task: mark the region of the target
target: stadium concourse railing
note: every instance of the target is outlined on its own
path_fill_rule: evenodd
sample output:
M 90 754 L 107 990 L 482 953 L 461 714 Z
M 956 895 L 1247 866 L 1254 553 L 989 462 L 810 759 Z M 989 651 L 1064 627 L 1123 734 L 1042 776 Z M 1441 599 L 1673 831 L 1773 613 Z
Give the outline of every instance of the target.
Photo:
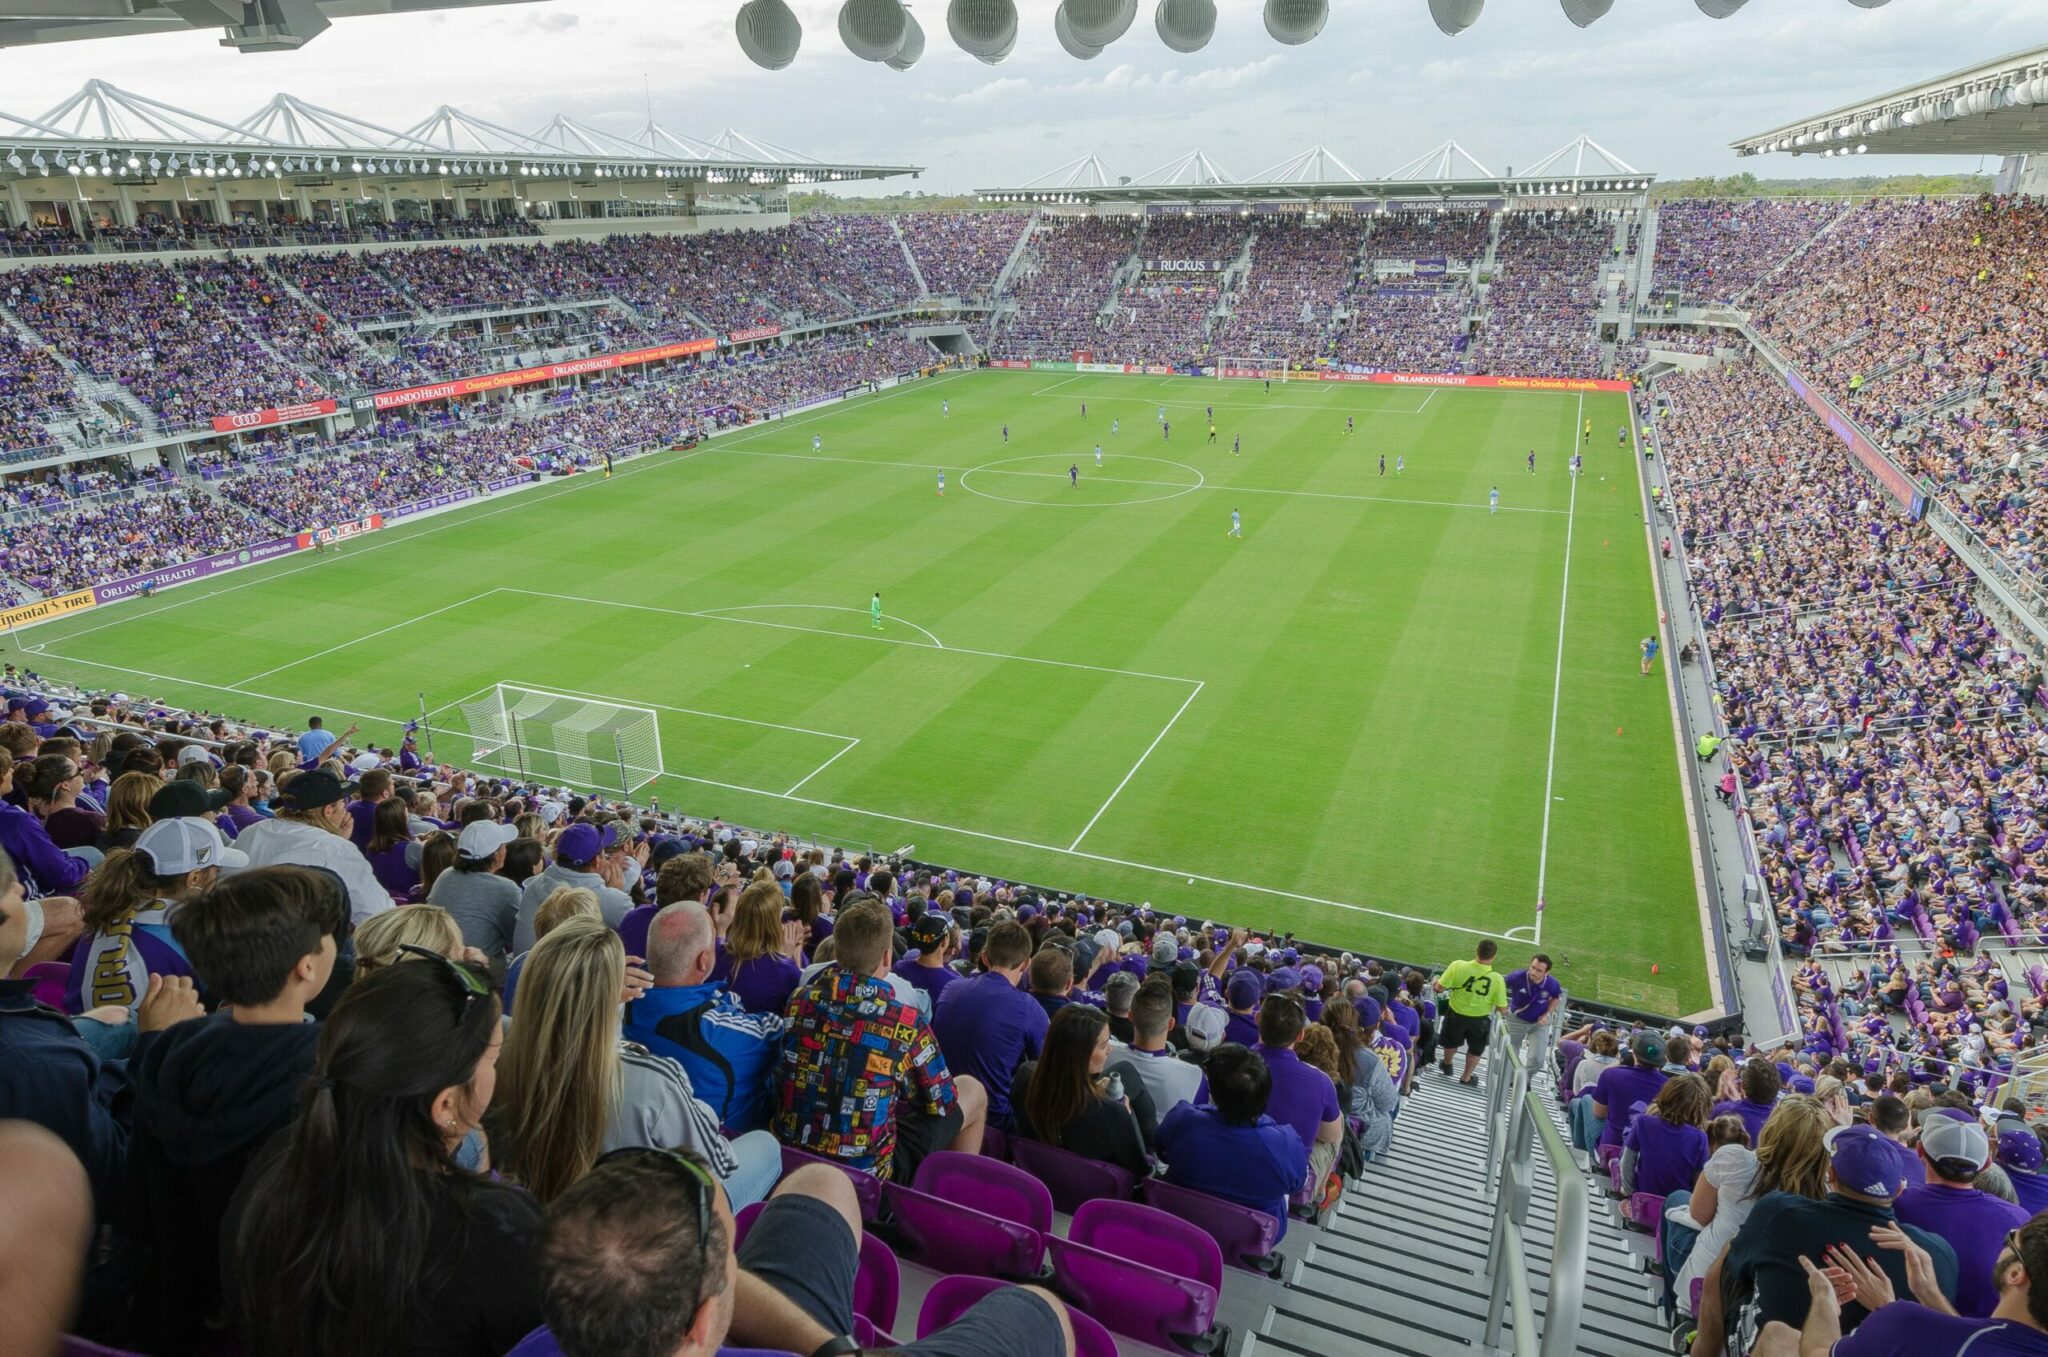
M 1586 1181 L 1532 1083 L 1549 1043 L 1533 1042 L 1536 1056 L 1498 1031 L 1489 1051 L 1505 1056 L 1504 1067 L 1496 1068 L 1490 1059 L 1486 1081 L 1490 1187 L 1496 1207 L 1486 1267 L 1490 1283 L 1483 1343 L 1487 1350 L 1503 1351 L 1503 1330 L 1511 1324 L 1514 1357 L 1568 1357 L 1576 1352 L 1585 1302 L 1585 1283 L 1590 1224 L 1590 1201 Z M 1550 1169 L 1556 1191 L 1541 1323 L 1532 1304 L 1538 1277 L 1528 1255 L 1528 1220 L 1533 1198 L 1539 1150 Z

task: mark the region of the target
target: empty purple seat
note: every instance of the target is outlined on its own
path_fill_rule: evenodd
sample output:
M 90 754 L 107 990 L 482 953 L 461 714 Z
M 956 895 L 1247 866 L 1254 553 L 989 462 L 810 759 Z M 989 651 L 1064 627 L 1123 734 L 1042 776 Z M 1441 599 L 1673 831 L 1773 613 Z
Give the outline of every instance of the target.
M 884 1350 L 898 1347 L 898 1340 L 883 1329 L 877 1326 L 856 1310 L 852 1336 L 863 1350 Z
M 941 1150 L 927 1156 L 918 1167 L 914 1184 L 917 1190 L 1029 1228 L 1041 1234 L 1050 1232 L 1055 1204 L 1045 1184 L 1025 1170 L 982 1156 Z
M 1216 1288 L 1055 1236 L 1045 1239 L 1053 1270 L 1052 1285 L 1063 1297 L 1116 1332 L 1162 1348 L 1208 1354 L 1220 1350 L 1228 1332 L 1213 1328 L 1219 1296 Z
M 897 1258 L 886 1243 L 872 1232 L 864 1232 L 861 1239 L 859 1262 L 853 1294 L 854 1314 L 865 1318 L 880 1330 L 892 1329 L 896 1321 L 900 1296 L 900 1270 Z
M 1276 1251 L 1281 1232 L 1280 1222 L 1268 1213 L 1155 1178 L 1142 1185 L 1141 1194 L 1146 1203 L 1202 1228 L 1217 1242 L 1228 1265 L 1277 1277 L 1282 1262 Z
M 882 1192 L 882 1181 L 872 1173 L 784 1144 L 781 1149 L 784 1176 L 807 1164 L 816 1163 L 828 1165 L 845 1173 L 852 1182 L 858 1198 L 863 1221 L 873 1220 L 879 1208 Z
M 1040 1274 L 1044 1256 L 1044 1234 L 1028 1226 L 892 1182 L 883 1189 L 889 1217 L 885 1227 L 902 1257 L 940 1272 L 1031 1280 Z
M 1664 1210 L 1665 1196 L 1638 1191 L 1632 1194 L 1623 1205 L 1621 1213 L 1626 1226 L 1648 1233 L 1655 1234 L 1659 1232 Z
M 1043 1183 L 1049 1189 L 1056 1210 L 1072 1214 L 1085 1202 L 1101 1199 L 1130 1200 L 1135 1183 L 1132 1175 L 1121 1167 L 1081 1156 L 1048 1144 L 1020 1137 L 1011 1142 L 1011 1155 L 1015 1165 Z
M 1010 1284 L 988 1278 L 959 1276 L 941 1278 L 927 1294 L 918 1319 L 917 1338 L 925 1338 L 957 1320 L 988 1294 Z M 1075 1339 L 1076 1357 L 1117 1357 L 1118 1351 L 1113 1337 L 1099 1321 L 1070 1307 L 1068 1312 Z
M 999 1128 L 989 1126 L 985 1128 L 980 1153 L 985 1156 L 1002 1161 L 1009 1161 L 1010 1157 L 1008 1137 Z
M 1205 1230 L 1155 1207 L 1136 1202 L 1101 1200 L 1085 1202 L 1074 1215 L 1067 1237 L 1073 1242 L 1197 1282 L 1220 1292 L 1223 1281 L 1223 1257 L 1219 1245 Z
M 744 1242 L 753 1225 L 765 1208 L 766 1201 L 752 1203 L 734 1216 L 733 1247 L 736 1251 Z

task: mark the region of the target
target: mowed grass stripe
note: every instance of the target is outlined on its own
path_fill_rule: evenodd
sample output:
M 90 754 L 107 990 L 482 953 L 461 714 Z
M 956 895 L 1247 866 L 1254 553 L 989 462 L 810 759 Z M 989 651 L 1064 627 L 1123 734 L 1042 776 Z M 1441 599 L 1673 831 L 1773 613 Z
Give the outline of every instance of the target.
M 249 571 L 224 598 L 161 612 L 131 603 L 31 632 L 58 652 L 197 681 L 148 682 L 50 659 L 47 672 L 147 690 L 283 724 L 322 704 L 402 717 L 501 678 L 844 732 L 862 742 L 789 799 L 774 797 L 810 750 L 689 728 L 684 774 L 760 789 L 741 793 L 672 778 L 658 788 L 664 805 L 940 858 L 994 874 L 1143 900 L 1422 960 L 1466 950 L 1464 934 L 1335 907 L 1358 904 L 1457 928 L 1499 930 L 1531 924 L 1576 400 L 1548 394 L 1443 390 L 1419 413 L 1426 391 L 1297 383 L 1245 383 L 1086 376 L 1042 398 L 1045 373 L 985 373 L 947 379 L 711 442 L 697 454 L 450 517 L 323 560 Z M 1687 1005 L 1705 1001 L 1697 921 L 1662 688 L 1634 676 L 1633 643 L 1654 624 L 1647 566 L 1611 436 L 1622 402 L 1594 397 L 1596 434 L 1580 502 L 1560 715 L 1546 944 L 1575 989 L 1630 982 L 1652 953 Z M 1163 478 L 1141 455 L 1188 463 L 1216 487 L 1153 503 L 1083 509 L 1005 503 L 962 492 L 961 472 L 1009 456 L 1069 457 L 1088 485 L 1097 436 L 1109 457 L 1104 477 Z M 856 610 L 788 615 L 853 640 L 502 594 L 280 672 L 255 699 L 210 689 L 499 585 L 685 610 L 782 604 Z M 1186 686 L 989 660 L 965 667 L 925 649 L 863 641 L 867 595 L 879 587 L 892 618 L 886 637 L 925 644 L 913 621 L 955 646 L 1195 678 L 1207 685 L 1073 854 L 1059 851 L 1095 813 L 1189 692 Z M 1233 498 L 1245 515 L 1245 541 L 1223 538 Z M 1547 512 L 1487 514 L 1489 485 L 1512 507 Z M 1217 403 L 1218 444 L 1207 446 L 1203 405 Z M 1157 436 L 1162 400 L 1176 424 L 1171 444 Z M 756 753 L 760 776 L 731 776 Z M 944 501 L 929 466 L 949 469 Z

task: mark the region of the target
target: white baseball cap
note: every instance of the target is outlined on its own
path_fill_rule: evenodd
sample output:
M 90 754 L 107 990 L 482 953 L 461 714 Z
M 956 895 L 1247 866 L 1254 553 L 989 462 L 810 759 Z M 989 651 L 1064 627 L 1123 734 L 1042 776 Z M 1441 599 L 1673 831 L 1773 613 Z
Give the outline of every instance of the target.
M 196 870 L 212 867 L 228 872 L 248 867 L 251 863 L 246 853 L 228 846 L 212 823 L 199 817 L 178 817 L 158 821 L 144 829 L 134 844 L 134 850 L 148 858 L 155 876 L 179 877 Z
M 372 750 L 365 750 L 357 755 L 348 765 L 351 771 L 361 773 L 374 770 L 382 766 L 382 762 L 380 756 Z
M 458 838 L 458 855 L 476 861 L 489 860 L 498 850 L 519 837 L 517 829 L 511 825 L 489 820 L 478 820 L 464 827 Z

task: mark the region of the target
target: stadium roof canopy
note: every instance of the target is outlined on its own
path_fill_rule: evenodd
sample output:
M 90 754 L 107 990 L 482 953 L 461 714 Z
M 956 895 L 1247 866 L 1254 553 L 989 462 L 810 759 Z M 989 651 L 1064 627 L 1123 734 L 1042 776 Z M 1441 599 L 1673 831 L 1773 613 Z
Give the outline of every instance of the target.
M 499 182 L 570 180 L 773 186 L 884 178 L 918 172 L 918 167 L 825 161 L 729 129 L 705 140 L 673 131 L 650 119 L 631 133 L 616 135 L 559 115 L 532 132 L 521 132 L 445 104 L 403 129 L 322 107 L 282 92 L 238 121 L 226 122 L 95 80 L 52 108 L 36 115 L 0 112 L 0 188 L 64 179 L 104 179 L 138 188 L 157 184 L 222 179 L 274 180 L 341 175 L 378 183 L 479 177 Z
M 1899 154 L 2013 155 L 2048 152 L 2048 46 L 2004 57 L 1791 123 L 1731 143 L 1740 156 L 1786 151 L 1794 155 Z
M 1456 141 L 1448 141 L 1380 178 L 1363 177 L 1327 146 L 1317 144 L 1240 180 L 1198 149 L 1139 176 L 1117 176 L 1097 155 L 1084 155 L 1015 188 L 989 188 L 976 191 L 983 200 L 1031 205 L 1118 206 L 1157 204 L 1206 204 L 1486 200 L 1509 199 L 1548 203 L 1607 202 L 1644 195 L 1656 177 L 1637 169 L 1583 135 L 1518 173 L 1491 171 Z
M 0 0 L 0 48 L 98 38 L 221 28 L 221 44 L 252 52 L 296 50 L 328 28 L 333 19 L 526 2 L 522 0 Z

